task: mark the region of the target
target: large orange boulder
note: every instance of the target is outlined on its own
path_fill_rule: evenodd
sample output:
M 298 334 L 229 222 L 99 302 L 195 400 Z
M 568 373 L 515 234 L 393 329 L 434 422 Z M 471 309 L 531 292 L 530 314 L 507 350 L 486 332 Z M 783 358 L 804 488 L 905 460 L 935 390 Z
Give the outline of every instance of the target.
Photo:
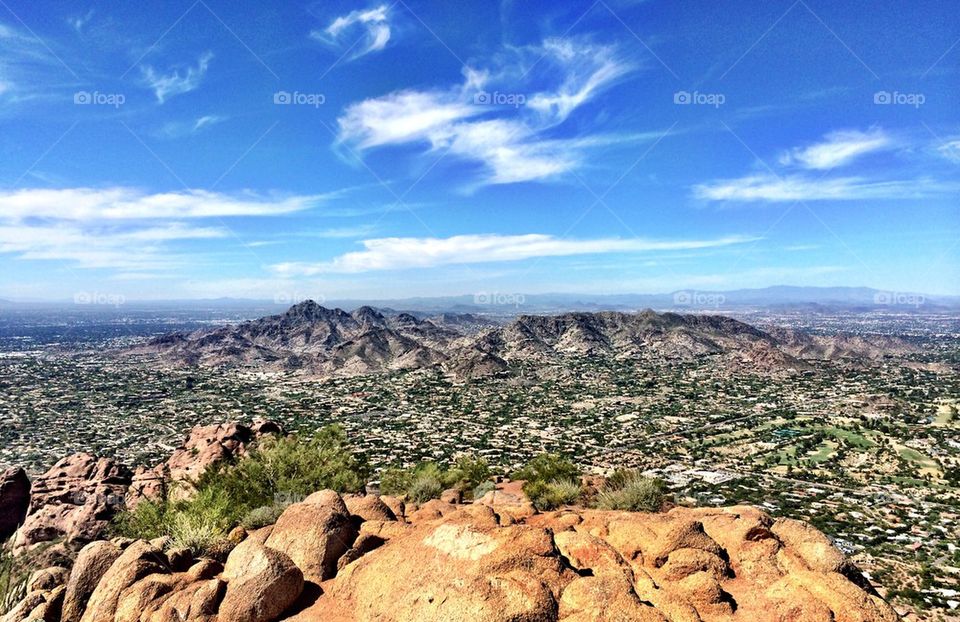
M 265 543 L 267 547 L 281 552 L 288 556 L 303 573 L 305 579 L 314 583 L 319 583 L 334 576 L 336 572 L 338 559 L 351 548 L 359 533 L 345 504 L 339 495 L 332 491 L 322 491 L 307 497 L 303 502 L 289 505 L 278 519 Z

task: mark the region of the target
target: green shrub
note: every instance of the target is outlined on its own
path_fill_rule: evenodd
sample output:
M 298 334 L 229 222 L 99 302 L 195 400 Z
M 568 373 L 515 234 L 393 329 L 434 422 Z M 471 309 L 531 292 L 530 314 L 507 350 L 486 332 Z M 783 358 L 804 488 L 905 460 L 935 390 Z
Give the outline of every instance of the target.
M 477 486 L 490 478 L 489 464 L 484 459 L 467 456 L 460 456 L 451 468 L 445 470 L 433 461 L 421 462 L 411 469 L 391 468 L 381 471 L 380 482 L 381 493 L 391 495 L 406 495 L 410 500 L 420 503 L 439 497 L 444 489 L 457 488 L 462 491 L 469 497 Z
M 170 505 L 164 500 L 153 501 L 149 500 L 141 500 L 134 509 L 121 512 L 113 520 L 113 531 L 118 535 L 126 537 L 144 539 L 153 539 L 167 534 L 166 514 Z
M 12 541 L 0 543 L 0 616 L 4 615 L 25 597 L 28 575 L 12 554 Z
M 427 461 L 419 463 L 411 469 L 403 469 L 395 468 L 385 469 L 381 475 L 381 492 L 390 495 L 405 495 L 415 502 L 420 503 L 439 497 L 444 489 L 445 472 L 435 463 Z
M 417 503 L 423 503 L 432 499 L 439 498 L 444 489 L 442 482 L 435 474 L 429 473 L 425 473 L 418 476 L 413 479 L 407 492 L 409 499 Z
M 272 504 L 279 494 L 291 498 L 305 497 L 319 490 L 330 489 L 340 492 L 357 492 L 363 490 L 370 472 L 365 460 L 351 452 L 345 432 L 341 426 L 331 425 L 321 429 L 313 436 L 306 439 L 295 436 L 280 437 L 270 436 L 264 438 L 254 450 L 236 463 L 222 465 L 205 473 L 198 483 L 198 489 L 208 484 L 224 489 L 233 501 L 243 506 L 243 513 L 257 507 Z
M 545 453 L 535 457 L 522 468 L 513 474 L 513 479 L 519 479 L 529 482 L 533 481 L 548 482 L 564 480 L 575 480 L 579 478 L 579 471 L 573 463 L 556 454 Z
M 299 498 L 327 488 L 342 492 L 356 492 L 363 488 L 369 471 L 364 460 L 351 452 L 343 429 L 339 426 L 327 426 L 309 438 L 291 437 L 266 437 L 248 454 L 234 463 L 222 464 L 205 472 L 192 486 L 192 494 L 184 500 L 164 499 L 140 502 L 135 509 L 121 513 L 114 519 L 114 529 L 120 535 L 135 538 L 150 539 L 161 536 L 171 536 L 175 545 L 189 548 L 198 555 L 208 552 L 226 537 L 230 530 L 251 514 L 254 509 L 277 505 L 277 497 Z M 253 522 L 268 520 L 264 512 L 252 518 Z
M 577 503 L 582 493 L 582 488 L 578 482 L 571 480 L 560 480 L 548 482 L 536 480 L 525 482 L 523 489 L 525 493 L 537 509 L 543 511 L 552 510 L 562 506 Z
M 458 458 L 451 469 L 445 474 L 446 486 L 456 486 L 469 495 L 481 484 L 490 483 L 491 473 L 488 462 L 483 458 L 477 458 L 467 455 Z
M 479 499 L 491 491 L 496 489 L 494 482 L 490 480 L 487 480 L 482 482 L 477 486 L 473 489 L 472 494 L 473 499 Z
M 582 488 L 579 483 L 579 471 L 573 463 L 555 454 L 541 454 L 532 459 L 528 464 L 513 474 L 513 479 L 524 480 L 523 491 L 538 510 L 554 509 L 563 505 L 575 503 L 582 495 Z
M 275 524 L 279 517 L 287 506 L 287 504 L 274 504 L 272 505 L 259 507 L 252 510 L 245 515 L 240 524 L 247 530 L 251 531 Z
M 604 487 L 599 493 L 594 504 L 598 509 L 652 512 L 659 511 L 665 499 L 666 486 L 662 480 L 646 477 L 636 471 L 618 470 L 607 480 Z

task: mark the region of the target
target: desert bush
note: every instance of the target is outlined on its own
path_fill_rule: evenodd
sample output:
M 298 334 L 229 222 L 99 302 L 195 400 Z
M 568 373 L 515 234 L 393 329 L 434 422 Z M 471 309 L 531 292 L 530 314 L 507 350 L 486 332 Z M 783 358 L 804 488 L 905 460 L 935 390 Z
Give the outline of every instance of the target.
M 617 470 L 607 481 L 595 500 L 595 505 L 598 509 L 652 512 L 659 511 L 664 502 L 666 487 L 662 480 L 643 476 L 638 471 Z
M 579 471 L 572 462 L 556 454 L 544 453 L 533 458 L 522 468 L 514 473 L 512 478 L 527 481 L 538 481 L 547 482 L 565 480 L 573 480 L 579 478 Z
M 483 458 L 478 458 L 468 455 L 458 457 L 451 469 L 445 475 L 445 484 L 449 487 L 454 486 L 464 491 L 468 497 L 475 497 L 472 491 L 482 484 L 490 483 L 491 473 L 488 462 Z
M 436 463 L 427 461 L 419 463 L 411 469 L 393 468 L 385 469 L 381 475 L 381 492 L 390 495 L 404 495 L 416 502 L 421 503 L 431 499 L 439 497 L 444 488 L 445 473 Z
M 4 615 L 23 599 L 26 593 L 26 587 L 28 575 L 12 554 L 12 541 L 0 542 L 0 616 Z
M 259 508 L 280 506 L 276 500 L 282 496 L 291 499 L 302 498 L 318 490 L 329 488 L 341 492 L 355 492 L 362 489 L 366 481 L 368 469 L 365 461 L 351 452 L 343 429 L 339 426 L 326 426 L 311 437 L 266 437 L 249 453 L 235 462 L 211 468 L 191 485 L 190 495 L 174 495 L 154 501 L 142 501 L 134 509 L 120 513 L 113 521 L 116 534 L 134 538 L 149 539 L 161 536 L 171 536 L 175 545 L 189 548 L 199 556 L 226 538 L 230 530 Z M 251 522 L 261 522 L 270 518 L 265 511 L 252 517 Z
M 491 491 L 495 490 L 496 486 L 492 480 L 487 480 L 482 482 L 477 486 L 473 489 L 472 494 L 473 499 L 479 499 Z
M 269 436 L 263 439 L 253 451 L 235 463 L 222 465 L 205 473 L 198 483 L 198 489 L 210 485 L 226 490 L 230 498 L 242 505 L 244 513 L 256 507 L 272 504 L 278 496 L 301 498 L 323 489 L 331 489 L 340 492 L 357 492 L 363 489 L 369 475 L 369 469 L 364 459 L 351 451 L 345 432 L 341 426 L 331 425 L 323 428 L 310 438 L 294 436 L 281 437 Z
M 415 477 L 412 481 L 407 491 L 408 498 L 417 503 L 422 503 L 434 499 L 439 498 L 444 489 L 442 481 L 434 473 L 424 473 Z
M 246 530 L 251 531 L 275 524 L 279 517 L 287 506 L 284 502 L 271 505 L 258 507 L 248 512 L 243 518 L 240 523 Z
M 482 483 L 490 479 L 490 469 L 485 459 L 468 456 L 460 456 L 448 470 L 431 461 L 421 462 L 411 469 L 393 468 L 386 469 L 381 473 L 380 486 L 382 494 L 397 495 L 404 495 L 413 501 L 420 503 L 439 497 L 444 489 L 457 488 L 464 492 L 467 497 L 471 496 L 474 489 Z
M 538 510 L 548 510 L 576 502 L 582 494 L 582 488 L 579 482 L 579 471 L 573 463 L 555 454 L 542 454 L 535 457 L 522 468 L 513 474 L 513 479 L 524 480 L 523 491 Z

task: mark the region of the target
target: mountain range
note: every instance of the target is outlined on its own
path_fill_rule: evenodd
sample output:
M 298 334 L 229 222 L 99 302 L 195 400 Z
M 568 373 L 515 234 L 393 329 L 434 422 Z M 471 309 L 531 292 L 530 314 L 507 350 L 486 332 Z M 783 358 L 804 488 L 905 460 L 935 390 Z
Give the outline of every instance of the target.
M 236 324 L 169 334 L 154 338 L 125 352 L 156 355 L 168 363 L 205 366 L 250 367 L 277 370 L 298 370 L 318 376 L 367 374 L 393 370 L 437 367 L 462 378 L 501 372 L 518 363 L 560 360 L 566 357 L 592 357 L 655 358 L 659 360 L 691 360 L 708 357 L 727 365 L 742 365 L 765 371 L 807 369 L 814 360 L 847 360 L 862 362 L 913 353 L 917 348 L 903 339 L 882 336 L 814 335 L 791 329 L 772 328 L 763 330 L 726 316 L 645 312 L 573 312 L 556 315 L 522 315 L 500 324 L 473 315 L 443 314 L 422 319 L 408 313 L 386 312 L 365 305 L 349 313 L 307 301 L 291 306 L 286 312 Z

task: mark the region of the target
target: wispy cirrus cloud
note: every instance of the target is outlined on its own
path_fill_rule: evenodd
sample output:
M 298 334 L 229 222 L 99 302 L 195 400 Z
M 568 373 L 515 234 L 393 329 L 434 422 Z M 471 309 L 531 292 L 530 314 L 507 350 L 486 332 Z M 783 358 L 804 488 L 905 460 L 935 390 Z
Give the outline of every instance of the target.
M 308 276 L 325 273 L 353 273 L 414 268 L 428 268 L 446 265 L 514 261 L 539 257 L 548 257 L 618 253 L 662 252 L 711 248 L 751 242 L 759 238 L 744 236 L 727 236 L 713 239 L 659 240 L 632 238 L 565 239 L 543 234 L 504 235 L 494 234 L 461 235 L 444 238 L 421 238 L 399 237 L 371 239 L 362 242 L 363 250 L 343 254 L 327 262 L 313 263 L 292 262 L 275 264 L 271 267 L 275 273 L 286 276 Z
M 714 201 L 767 202 L 883 199 L 914 199 L 949 191 L 956 186 L 930 179 L 893 180 L 883 181 L 870 180 L 860 177 L 846 177 L 830 179 L 821 179 L 800 175 L 777 176 L 772 174 L 757 174 L 734 179 L 721 180 L 694 186 L 693 193 L 695 198 Z
M 781 155 L 779 162 L 783 165 L 795 165 L 805 169 L 824 170 L 836 168 L 850 163 L 862 156 L 873 152 L 890 149 L 895 146 L 895 140 L 881 129 L 873 129 L 866 132 L 855 130 L 846 130 L 829 133 L 819 142 L 808 146 L 795 148 Z
M 370 53 L 383 50 L 391 39 L 390 8 L 384 4 L 373 8 L 362 10 L 356 10 L 335 19 L 323 30 L 314 30 L 309 34 L 313 39 L 329 45 L 347 49 L 350 53 L 349 58 L 352 60 Z
M 514 58 L 498 57 L 491 69 L 466 68 L 462 84 L 445 89 L 401 91 L 351 104 L 339 119 L 338 143 L 353 146 L 361 152 L 379 147 L 406 145 L 422 145 L 433 151 L 444 151 L 457 158 L 479 164 L 486 172 L 480 183 L 499 184 L 548 180 L 583 165 L 584 151 L 598 141 L 608 144 L 620 140 L 634 140 L 636 136 L 600 137 L 582 133 L 573 137 L 552 137 L 552 131 L 563 123 L 579 108 L 633 69 L 632 65 L 619 57 L 614 47 L 569 39 L 548 39 L 542 45 L 512 50 Z M 534 82 L 526 75 L 537 65 L 542 65 L 550 86 L 521 93 Z
M 778 160 L 782 173 L 768 167 L 769 173 L 752 173 L 741 177 L 715 180 L 693 186 L 692 193 L 695 199 L 711 201 L 750 202 L 774 202 L 884 200 L 919 199 L 960 191 L 960 184 L 952 181 L 943 181 L 930 175 L 916 176 L 913 172 L 892 178 L 888 172 L 882 176 L 872 171 L 854 175 L 829 176 L 832 169 L 849 165 L 866 154 L 900 149 L 904 155 L 916 150 L 920 153 L 929 153 L 928 143 L 903 133 L 895 137 L 875 127 L 869 131 L 847 130 L 828 133 L 818 142 L 784 151 Z
M 80 221 L 103 221 L 143 219 L 185 219 L 240 216 L 269 216 L 306 210 L 335 195 L 334 194 L 289 196 L 272 198 L 251 193 L 241 194 L 227 194 L 201 190 L 187 190 L 178 192 L 148 193 L 129 187 L 97 188 L 76 188 L 54 189 L 31 188 L 0 192 L 0 220 L 20 220 L 34 218 Z
M 943 143 L 937 147 L 937 150 L 940 155 L 950 161 L 956 163 L 960 163 L 960 139 L 954 139 Z
M 231 237 L 230 231 L 222 219 L 231 217 L 272 216 L 307 210 L 333 195 L 291 196 L 270 198 L 252 194 L 231 195 L 200 190 L 166 193 L 147 193 L 132 188 L 109 188 L 28 189 L 0 192 L 0 254 L 10 254 L 21 260 L 65 260 L 81 268 L 112 268 L 127 271 L 146 271 L 167 270 L 196 260 L 170 250 L 170 244 L 190 240 L 206 240 Z M 214 225 L 209 224 L 209 219 L 217 219 Z
M 0 101 L 18 103 L 37 99 L 50 98 L 50 85 L 65 78 L 70 79 L 69 68 L 63 65 L 44 43 L 26 31 L 0 22 Z
M 227 120 L 227 117 L 212 114 L 202 116 L 190 121 L 172 121 L 164 124 L 156 134 L 159 138 L 175 138 L 195 134 Z
M 161 72 L 150 66 L 145 66 L 141 68 L 144 85 L 153 90 L 158 102 L 162 104 L 171 97 L 189 92 L 199 88 L 213 58 L 213 52 L 206 52 L 199 57 L 196 66 L 175 67 L 165 73 Z

